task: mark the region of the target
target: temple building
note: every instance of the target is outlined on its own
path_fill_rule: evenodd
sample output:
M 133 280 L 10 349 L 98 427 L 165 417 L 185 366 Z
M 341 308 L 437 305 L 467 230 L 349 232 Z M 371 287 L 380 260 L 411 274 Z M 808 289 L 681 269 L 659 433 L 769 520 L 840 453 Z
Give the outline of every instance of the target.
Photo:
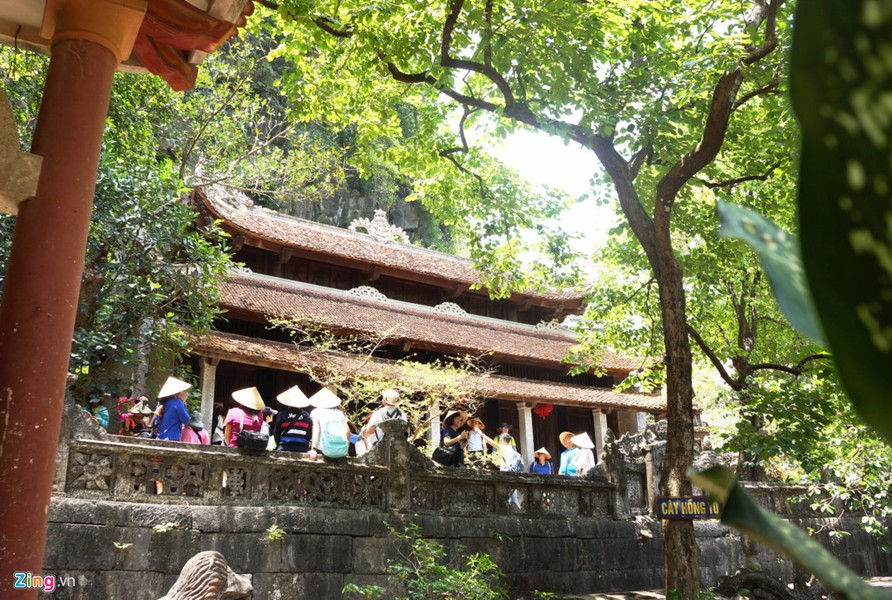
M 488 372 L 470 376 L 488 435 L 493 436 L 499 423 L 509 423 L 527 462 L 535 449 L 544 446 L 556 456 L 562 448 L 557 437 L 563 431 L 588 432 L 600 451 L 608 427 L 616 435 L 643 430 L 646 414 L 665 414 L 665 400 L 658 395 L 614 392 L 613 387 L 642 365 L 644 360 L 608 353 L 601 357 L 602 376 L 591 373 L 569 376 L 570 366 L 562 361 L 575 342 L 575 333 L 557 324 L 567 316 L 583 312 L 583 295 L 573 292 L 524 292 L 494 301 L 485 288 L 475 289 L 480 277 L 467 259 L 406 244 L 404 232 L 386 222 L 383 212 L 354 226 L 369 233 L 336 228 L 288 216 L 254 205 L 246 196 L 218 187 L 195 189 L 191 198 L 202 219 L 215 219 L 230 236 L 233 260 L 244 265 L 221 285 L 219 305 L 225 312 L 213 333 L 195 341 L 191 359 L 194 370 L 201 373 L 202 411 L 208 420 L 213 402 L 228 402 L 232 390 L 255 385 L 268 400 L 295 384 L 309 395 L 321 386 L 312 376 L 331 368 L 362 369 L 365 374 L 376 372 L 398 379 L 400 359 L 431 363 L 465 355 L 482 356 Z M 339 335 L 357 334 L 381 337 L 372 359 L 340 354 L 323 355 L 293 342 L 286 332 L 269 326 L 269 316 L 289 318 L 318 326 Z M 432 404 L 430 422 L 440 422 L 440 406 Z M 439 427 L 427 434 L 438 442 Z

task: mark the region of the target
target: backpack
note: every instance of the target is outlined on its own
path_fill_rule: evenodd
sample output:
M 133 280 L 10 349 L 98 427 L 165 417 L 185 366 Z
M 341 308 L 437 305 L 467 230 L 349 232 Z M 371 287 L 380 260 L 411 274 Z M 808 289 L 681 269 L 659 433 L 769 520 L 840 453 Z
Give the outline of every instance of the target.
M 368 428 L 368 423 L 361 428 L 357 442 L 354 445 L 357 456 L 361 456 L 370 451 L 376 445 L 380 442 L 383 437 L 383 432 L 376 428 L 375 433 L 367 437 L 365 434 Z M 406 421 L 406 418 L 399 408 L 392 407 L 392 410 L 385 410 L 383 413 L 382 423 L 391 420 L 398 419 Z M 373 416 L 378 410 L 369 415 L 369 417 Z
M 517 451 L 513 451 L 513 455 L 505 457 L 506 469 L 504 470 L 511 472 L 523 472 L 525 467 L 523 459 L 521 455 Z
M 349 449 L 349 442 L 344 431 L 344 426 L 340 419 L 336 417 L 327 420 L 323 425 L 318 445 L 322 453 L 327 457 L 337 458 L 346 456 Z

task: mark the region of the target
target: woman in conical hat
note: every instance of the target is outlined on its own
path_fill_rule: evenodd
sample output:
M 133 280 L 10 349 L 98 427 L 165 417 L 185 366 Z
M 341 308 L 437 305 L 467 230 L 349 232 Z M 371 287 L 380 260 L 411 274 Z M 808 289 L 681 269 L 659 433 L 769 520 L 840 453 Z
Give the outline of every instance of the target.
M 294 408 L 305 408 L 310 405 L 310 401 L 298 386 L 294 386 L 277 396 L 278 402 L 286 406 Z
M 344 444 L 347 440 L 346 447 L 349 448 L 350 431 L 349 422 L 346 416 L 340 408 L 341 400 L 331 389 L 324 387 L 309 398 L 309 403 L 316 408 L 310 413 L 313 425 L 309 456 L 310 460 L 316 460 L 319 453 L 331 458 L 339 458 L 347 455 Z M 339 431 L 343 428 L 343 439 L 338 437 L 338 443 L 336 448 L 327 447 L 322 432 L 327 430 Z M 329 427 L 329 423 L 335 424 Z
M 158 427 L 157 438 L 163 440 L 180 441 L 182 428 L 189 422 L 189 414 L 185 404 L 187 397 L 187 390 L 193 386 L 189 383 L 171 376 L 165 382 L 158 394 L 159 405 L 156 409 L 156 419 Z
M 573 464 L 576 470 L 576 475 L 582 477 L 595 466 L 595 459 L 592 451 L 594 444 L 586 431 L 571 438 L 571 443 L 579 450 L 573 460 Z
M 280 451 L 305 452 L 309 450 L 313 430 L 311 417 L 305 409 L 310 405 L 310 401 L 297 385 L 278 395 L 276 400 L 286 408 L 279 411 L 272 428 L 272 435 L 277 443 L 276 449 Z
M 529 468 L 529 473 L 542 474 L 554 474 L 554 468 L 551 459 L 552 457 L 546 448 L 542 447 L 533 453 L 534 459 Z
M 260 413 L 265 405 L 259 391 L 255 386 L 238 390 L 232 393 L 232 397 L 240 406 L 233 407 L 228 412 L 224 422 L 224 439 L 229 447 L 236 447 L 236 440 L 240 431 L 249 431 L 260 432 L 263 423 Z
M 327 388 L 323 387 L 309 398 L 309 404 L 317 408 L 334 408 L 340 406 L 341 400 L 336 394 Z
M 172 377 L 168 377 L 158 394 L 158 399 L 166 398 L 180 393 L 189 389 L 193 386 L 189 383 L 171 376 Z
M 559 475 L 576 476 L 576 468 L 573 462 L 580 449 L 573 444 L 572 440 L 575 436 L 573 432 L 565 431 L 558 435 L 561 443 L 566 449 L 561 453 L 560 458 Z

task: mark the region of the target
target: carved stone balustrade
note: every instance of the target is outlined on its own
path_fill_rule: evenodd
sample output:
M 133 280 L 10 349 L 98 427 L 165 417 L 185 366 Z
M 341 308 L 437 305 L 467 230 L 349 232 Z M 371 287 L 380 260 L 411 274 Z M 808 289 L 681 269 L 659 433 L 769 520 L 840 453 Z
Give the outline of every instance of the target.
M 266 505 L 270 504 L 384 508 L 387 504 L 386 492 L 389 473 L 386 467 L 350 463 L 346 461 L 323 463 L 301 459 L 290 453 L 272 452 L 263 456 L 248 456 L 235 449 L 109 436 L 109 440 L 77 440 L 70 443 L 64 489 L 66 495 L 106 500 L 166 503 Z
M 430 460 L 405 441 L 404 436 L 390 434 L 362 459 L 343 459 L 327 462 L 312 462 L 299 453 L 271 452 L 261 456 L 248 456 L 236 449 L 111 436 L 104 439 L 77 439 L 70 442 L 64 476 L 64 495 L 81 498 L 145 503 L 221 505 L 302 505 L 406 511 L 417 513 L 469 515 L 513 515 L 533 517 L 589 517 L 614 515 L 612 483 L 554 476 L 435 467 Z

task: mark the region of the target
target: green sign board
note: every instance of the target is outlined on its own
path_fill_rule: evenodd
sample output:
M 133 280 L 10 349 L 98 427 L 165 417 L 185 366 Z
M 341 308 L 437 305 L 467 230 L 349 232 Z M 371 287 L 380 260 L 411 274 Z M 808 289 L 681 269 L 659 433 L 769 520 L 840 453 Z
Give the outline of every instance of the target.
M 710 502 L 706 496 L 695 496 L 691 497 L 657 497 L 657 518 L 671 520 L 686 519 L 718 519 L 720 515 L 720 507 L 718 502 Z

